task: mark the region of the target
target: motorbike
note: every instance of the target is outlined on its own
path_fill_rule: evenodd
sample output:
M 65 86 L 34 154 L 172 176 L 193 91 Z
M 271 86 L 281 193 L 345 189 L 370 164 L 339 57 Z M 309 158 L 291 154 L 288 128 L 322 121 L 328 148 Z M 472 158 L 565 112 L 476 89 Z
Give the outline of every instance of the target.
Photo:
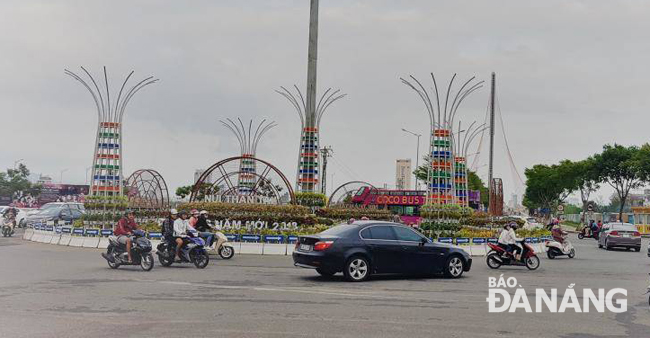
M 151 254 L 152 246 L 150 240 L 145 237 L 144 231 L 136 230 L 133 238 L 131 251 L 132 257 L 132 262 L 128 263 L 128 256 L 125 245 L 119 243 L 116 236 L 109 236 L 109 245 L 106 253 L 101 254 L 107 261 L 110 268 L 115 269 L 122 265 L 140 265 L 144 271 L 148 271 L 152 270 L 154 263 L 153 255 Z
M 5 218 L 2 222 L 2 233 L 3 237 L 10 237 L 14 234 L 15 222 L 14 220 L 6 219 Z
M 223 259 L 229 259 L 233 257 L 235 252 L 233 245 L 228 241 L 228 239 L 222 232 L 216 231 L 214 235 L 216 239 L 213 245 L 214 249 L 219 255 Z
M 176 251 L 176 243 L 163 240 L 157 247 L 157 255 L 162 266 L 167 267 L 171 266 L 174 263 L 193 263 L 196 268 L 203 269 L 209 264 L 209 256 L 205 248 L 205 241 L 201 238 L 191 236 L 188 243 L 180 250 L 181 260 L 179 261 L 175 261 Z
M 520 260 L 516 260 L 514 256 L 506 251 L 504 248 L 496 244 L 488 243 L 488 245 L 491 249 L 486 258 L 487 266 L 493 269 L 497 269 L 504 265 L 525 266 L 530 270 L 535 270 L 540 266 L 540 261 L 533 248 L 523 241 L 519 241 L 523 249 Z
M 587 227 L 584 227 L 578 234 L 578 239 L 591 238 L 598 240 L 599 238 L 599 232 L 597 231 L 593 231 L 588 234 L 586 234 L 586 231 Z
M 556 257 L 565 255 L 571 258 L 575 258 L 575 250 L 571 242 L 567 238 L 567 233 L 563 231 L 562 235 L 562 239 L 564 243 L 560 243 L 560 242 L 554 239 L 546 242 L 547 254 L 548 259 L 553 259 Z

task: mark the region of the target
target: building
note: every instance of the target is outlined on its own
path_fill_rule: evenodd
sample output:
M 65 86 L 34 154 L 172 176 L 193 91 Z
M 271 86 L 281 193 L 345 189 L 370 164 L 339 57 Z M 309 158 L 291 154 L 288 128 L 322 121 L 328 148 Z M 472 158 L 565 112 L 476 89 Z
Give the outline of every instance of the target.
M 195 169 L 193 183 L 195 184 L 203 174 L 205 171 L 205 169 Z M 208 183 L 210 184 L 214 183 L 213 173 L 211 173 L 204 182 L 204 183 Z
M 412 173 L 411 164 L 411 159 L 396 159 L 396 183 L 395 185 L 397 190 L 406 190 L 411 188 L 411 177 Z

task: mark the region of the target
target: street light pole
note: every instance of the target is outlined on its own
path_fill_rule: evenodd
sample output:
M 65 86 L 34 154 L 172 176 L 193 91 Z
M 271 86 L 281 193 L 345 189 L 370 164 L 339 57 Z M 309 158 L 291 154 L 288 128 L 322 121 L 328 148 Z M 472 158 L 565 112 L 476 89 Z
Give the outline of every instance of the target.
M 62 184 L 63 173 L 67 171 L 68 170 L 70 169 L 67 168 L 60 171 L 60 184 Z
M 406 132 L 412 135 L 417 137 L 416 157 L 416 167 L 414 171 L 415 182 L 415 190 L 418 190 L 419 188 L 417 175 L 415 173 L 418 170 L 419 166 L 419 152 L 420 138 L 422 135 L 410 131 L 403 128 L 402 127 L 402 131 Z

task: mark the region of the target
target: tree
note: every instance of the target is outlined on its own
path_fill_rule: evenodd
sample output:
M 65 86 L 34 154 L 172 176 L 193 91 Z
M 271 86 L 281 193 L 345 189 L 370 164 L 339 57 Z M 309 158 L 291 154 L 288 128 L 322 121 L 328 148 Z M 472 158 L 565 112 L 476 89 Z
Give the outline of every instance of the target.
M 560 172 L 566 183 L 566 188 L 579 190 L 581 198 L 583 216 L 587 211 L 590 195 L 599 188 L 598 180 L 598 176 L 595 169 L 595 165 L 593 157 L 590 157 L 584 160 L 575 162 L 568 160 L 561 161 L 559 167 Z
M 34 197 L 40 194 L 41 185 L 33 184 L 28 179 L 30 172 L 26 166 L 27 165 L 20 163 L 17 169 L 9 169 L 5 172 L 0 172 L 0 196 L 5 196 L 12 197 L 17 193 L 30 194 Z
M 210 196 L 215 194 L 219 191 L 219 187 L 217 185 L 213 185 L 208 183 L 202 183 L 198 190 L 196 200 L 201 201 L 205 200 L 206 196 Z M 182 186 L 177 188 L 175 193 L 179 198 L 183 199 L 191 195 L 195 185 L 189 185 L 187 186 Z
M 563 164 L 550 166 L 539 164 L 525 170 L 526 180 L 526 189 L 524 197 L 523 204 L 530 209 L 534 209 L 538 208 L 545 209 L 551 212 L 575 190 L 576 186 L 574 178 L 568 174 L 570 170 L 569 166 L 566 162 Z
M 620 206 L 618 211 L 620 221 L 631 189 L 637 188 L 643 185 L 643 180 L 647 180 L 650 175 L 650 159 L 646 158 L 650 155 L 650 146 L 646 145 L 641 150 L 636 146 L 631 146 L 627 147 L 616 144 L 612 145 L 604 145 L 602 153 L 594 155 L 594 169 L 599 181 L 607 183 L 614 188 L 620 202 Z

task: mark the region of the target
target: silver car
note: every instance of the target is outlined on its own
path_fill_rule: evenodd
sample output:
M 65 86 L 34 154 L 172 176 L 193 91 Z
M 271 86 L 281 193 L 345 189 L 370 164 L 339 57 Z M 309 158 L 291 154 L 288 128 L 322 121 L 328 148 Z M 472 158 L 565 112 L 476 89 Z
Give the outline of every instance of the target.
M 633 224 L 625 223 L 608 223 L 603 225 L 599 235 L 598 245 L 599 249 L 604 247 L 607 251 L 615 247 L 622 247 L 627 249 L 632 248 L 636 251 L 639 252 L 641 248 L 641 234 Z

